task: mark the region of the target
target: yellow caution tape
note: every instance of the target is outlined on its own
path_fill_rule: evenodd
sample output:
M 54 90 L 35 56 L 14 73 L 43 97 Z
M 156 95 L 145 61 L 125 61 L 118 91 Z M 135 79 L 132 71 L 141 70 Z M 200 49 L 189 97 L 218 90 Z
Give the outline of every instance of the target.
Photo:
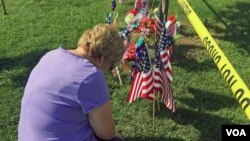
M 189 20 L 205 46 L 213 59 L 219 70 L 229 85 L 233 93 L 241 106 L 244 110 L 246 115 L 247 115 L 248 119 L 250 119 L 250 91 L 240 77 L 231 64 L 212 37 L 208 31 L 199 18 L 193 10 L 187 1 L 188 0 L 178 0 L 178 1 L 180 5 L 183 9 Z

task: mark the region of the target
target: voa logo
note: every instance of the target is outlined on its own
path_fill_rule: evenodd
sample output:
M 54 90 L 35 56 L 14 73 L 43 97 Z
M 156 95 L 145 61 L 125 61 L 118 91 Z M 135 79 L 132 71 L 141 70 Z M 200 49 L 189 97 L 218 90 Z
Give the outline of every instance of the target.
M 227 135 L 229 136 L 233 135 L 234 136 L 246 136 L 246 134 L 244 129 L 239 129 L 241 130 L 237 129 L 226 129 Z

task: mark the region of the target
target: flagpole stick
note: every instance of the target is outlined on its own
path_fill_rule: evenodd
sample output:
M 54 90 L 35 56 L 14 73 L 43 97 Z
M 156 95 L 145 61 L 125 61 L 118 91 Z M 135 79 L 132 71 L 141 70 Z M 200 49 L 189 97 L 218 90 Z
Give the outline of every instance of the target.
M 154 95 L 153 102 L 153 129 L 155 129 L 155 97 Z M 149 49 L 147 44 L 145 45 L 146 47 L 146 51 L 149 52 Z M 149 60 L 150 66 L 152 69 L 152 63 L 150 59 Z M 154 93 L 155 95 L 155 90 Z M 153 68 L 154 70 L 154 67 Z
M 158 91 L 157 96 L 157 103 L 158 111 L 160 111 L 160 101 L 159 103 L 160 99 L 159 101 L 160 93 Z
M 157 44 L 157 39 L 158 41 L 157 37 L 157 33 L 155 29 L 155 38 L 156 36 L 155 41 L 156 46 Z M 160 107 L 159 100 L 158 100 L 157 101 L 158 112 L 159 110 L 160 112 Z M 158 98 L 160 94 L 158 91 L 158 95 L 157 94 L 155 91 L 155 96 L 157 99 L 159 99 Z M 156 96 L 156 95 L 158 96 L 157 97 Z
M 115 23 L 118 17 L 118 13 L 117 11 L 114 15 L 114 21 Z
M 123 84 L 121 79 L 119 70 L 117 66 L 114 68 L 116 69 L 116 73 L 117 73 L 120 84 L 122 87 Z
M 113 16 L 112 17 L 113 23 L 117 22 L 115 20 L 115 9 L 113 12 Z
M 153 100 L 153 131 L 155 128 L 155 97 Z
M 172 55 L 173 53 L 173 48 L 171 43 L 170 47 L 170 51 Z
M 165 16 L 166 14 L 165 18 L 166 20 L 168 16 L 169 4 L 169 0 L 162 0 L 163 5 L 162 9 L 164 13 Z

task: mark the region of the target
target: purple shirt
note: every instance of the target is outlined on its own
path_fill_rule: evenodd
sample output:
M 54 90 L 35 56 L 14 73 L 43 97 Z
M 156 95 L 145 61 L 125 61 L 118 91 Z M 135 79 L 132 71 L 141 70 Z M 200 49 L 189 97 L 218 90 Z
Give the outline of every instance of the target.
M 18 140 L 21 141 L 96 141 L 92 130 L 88 120 L 88 113 L 94 109 L 102 105 L 108 101 L 110 97 L 109 92 L 103 73 L 87 60 L 71 53 L 61 48 L 49 52 L 41 58 L 39 62 L 32 71 L 25 88 L 24 95 L 22 99 L 21 110 L 18 132 Z

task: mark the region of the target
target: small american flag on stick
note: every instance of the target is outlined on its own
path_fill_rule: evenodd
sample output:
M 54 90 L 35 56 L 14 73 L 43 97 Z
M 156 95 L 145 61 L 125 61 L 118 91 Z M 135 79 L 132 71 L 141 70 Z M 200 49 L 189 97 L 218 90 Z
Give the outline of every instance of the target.
M 166 31 L 166 36 L 172 36 L 176 35 L 176 28 L 177 28 L 176 24 L 176 20 L 175 16 L 170 16 L 168 19 L 168 20 L 165 25 Z
M 156 45 L 155 50 L 154 70 L 154 89 L 155 91 L 160 93 L 160 97 L 161 101 L 165 104 L 167 108 L 171 110 L 173 112 L 175 112 L 175 104 L 172 90 L 171 86 L 172 78 L 172 71 L 170 63 L 170 55 L 168 47 L 170 42 L 166 35 L 166 31 L 165 27 L 162 31 L 159 43 L 159 45 Z
M 168 78 L 171 83 L 172 81 L 172 70 L 170 61 L 171 57 L 170 50 L 170 46 L 172 43 L 172 36 L 166 36 L 166 28 L 163 28 L 162 31 L 159 43 L 160 56 L 163 66 L 163 67 L 165 70 Z
M 141 97 L 149 99 L 152 99 L 154 96 L 153 78 L 153 74 L 152 70 L 148 53 L 147 48 L 144 42 L 144 40 L 143 38 L 139 38 L 139 40 L 136 44 L 136 65 L 135 74 L 133 78 L 133 80 L 129 93 L 128 98 L 128 102 L 132 102 L 134 101 L 141 96 Z

